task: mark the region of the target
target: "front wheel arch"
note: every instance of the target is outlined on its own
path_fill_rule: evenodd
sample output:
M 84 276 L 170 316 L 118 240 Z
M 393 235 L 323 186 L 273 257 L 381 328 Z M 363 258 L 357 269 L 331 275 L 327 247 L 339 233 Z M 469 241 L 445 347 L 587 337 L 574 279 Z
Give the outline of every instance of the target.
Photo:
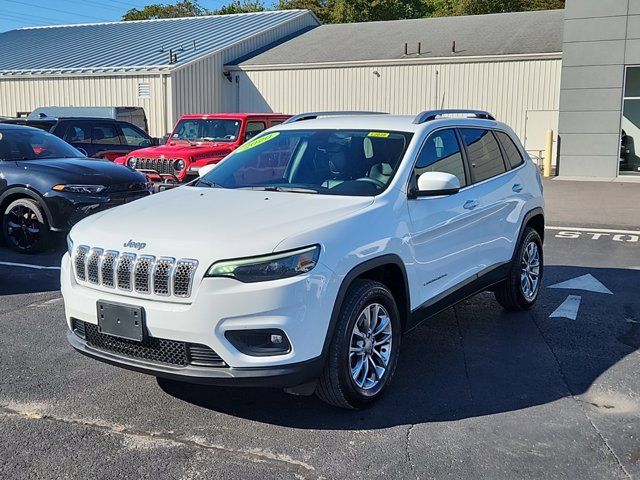
M 52 215 L 45 201 L 39 193 L 25 186 L 19 187 L 11 187 L 0 195 L 0 212 L 4 213 L 4 209 L 6 209 L 11 202 L 21 198 L 27 198 L 36 201 L 44 213 L 48 224 L 50 228 L 53 226 Z

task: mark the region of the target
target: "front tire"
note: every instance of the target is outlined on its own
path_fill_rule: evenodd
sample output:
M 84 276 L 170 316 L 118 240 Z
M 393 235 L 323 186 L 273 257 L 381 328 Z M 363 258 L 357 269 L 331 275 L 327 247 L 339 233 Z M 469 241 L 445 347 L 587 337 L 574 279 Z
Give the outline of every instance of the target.
M 508 278 L 496 288 L 495 293 L 496 300 L 504 309 L 512 311 L 519 311 L 531 309 L 534 305 L 539 295 L 544 268 L 542 239 L 536 230 L 528 226 L 525 230 L 511 265 Z
M 384 284 L 369 280 L 357 280 L 349 289 L 341 306 L 338 320 L 329 349 L 326 365 L 316 387 L 316 395 L 326 403 L 342 408 L 353 409 L 362 408 L 376 401 L 382 394 L 392 377 L 396 367 L 400 347 L 401 333 L 400 315 L 394 297 Z
M 37 201 L 29 198 L 20 198 L 10 203 L 3 212 L 2 230 L 4 239 L 7 245 L 14 250 L 20 253 L 37 253 L 50 246 L 50 242 L 51 232 L 44 211 Z

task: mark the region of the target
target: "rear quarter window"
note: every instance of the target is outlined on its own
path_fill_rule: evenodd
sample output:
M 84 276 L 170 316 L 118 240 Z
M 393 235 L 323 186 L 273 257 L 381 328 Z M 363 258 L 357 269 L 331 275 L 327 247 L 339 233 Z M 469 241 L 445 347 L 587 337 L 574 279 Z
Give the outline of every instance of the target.
M 516 168 L 524 163 L 524 160 L 519 149 L 509 135 L 503 132 L 496 132 L 495 133 L 499 141 L 502 146 L 504 151 L 507 158 L 507 162 L 512 169 Z
M 480 129 L 459 129 L 466 147 L 473 179 L 475 183 L 481 182 L 506 172 L 506 168 L 498 142 L 490 130 Z

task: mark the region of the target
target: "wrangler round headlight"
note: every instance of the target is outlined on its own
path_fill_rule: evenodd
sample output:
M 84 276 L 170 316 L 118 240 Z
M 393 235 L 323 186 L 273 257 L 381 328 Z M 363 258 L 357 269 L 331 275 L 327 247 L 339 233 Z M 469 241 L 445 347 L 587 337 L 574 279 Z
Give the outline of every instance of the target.
M 288 278 L 306 273 L 312 270 L 317 264 L 320 252 L 320 246 L 316 245 L 297 250 L 250 258 L 221 261 L 213 264 L 207 272 L 206 277 L 229 277 L 245 283 L 250 283 Z
M 131 168 L 135 168 L 137 163 L 137 159 L 134 157 L 132 157 L 127 160 L 127 165 Z
M 184 169 L 186 164 L 184 160 L 182 159 L 177 159 L 173 164 L 173 166 L 174 170 L 179 171 L 180 171 Z

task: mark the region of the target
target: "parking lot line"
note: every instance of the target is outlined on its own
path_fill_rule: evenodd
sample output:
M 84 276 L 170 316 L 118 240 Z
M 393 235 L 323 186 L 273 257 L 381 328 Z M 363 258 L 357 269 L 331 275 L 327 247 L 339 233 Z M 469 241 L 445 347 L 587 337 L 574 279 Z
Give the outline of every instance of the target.
M 45 266 L 19 263 L 9 262 L 0 261 L 0 266 L 9 266 L 16 267 L 29 268 L 41 270 L 60 270 L 60 267 L 56 266 Z
M 573 227 L 551 226 L 546 226 L 545 229 L 547 230 L 562 231 L 582 231 L 586 232 L 607 233 L 616 233 L 634 235 L 640 235 L 640 231 L 625 230 L 619 229 L 603 229 L 599 228 L 579 227 Z

